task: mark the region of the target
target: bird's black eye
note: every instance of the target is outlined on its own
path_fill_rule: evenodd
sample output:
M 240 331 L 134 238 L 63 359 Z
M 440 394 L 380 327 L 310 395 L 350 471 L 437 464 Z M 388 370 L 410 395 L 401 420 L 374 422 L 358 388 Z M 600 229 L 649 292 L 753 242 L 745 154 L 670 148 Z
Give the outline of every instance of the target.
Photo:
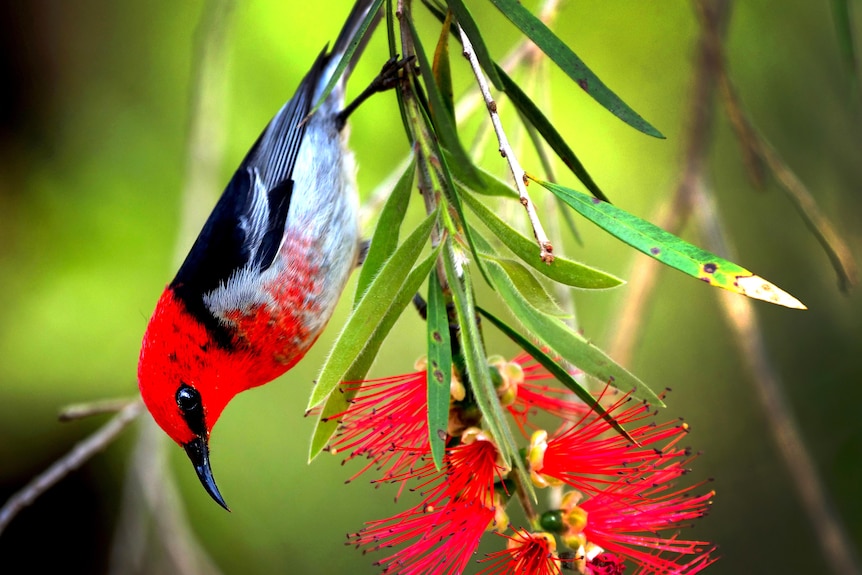
M 184 383 L 178 390 L 176 394 L 176 399 L 179 409 L 185 413 L 190 413 L 200 409 L 200 395 L 198 391 Z
M 199 435 L 205 434 L 205 430 L 204 413 L 200 394 L 195 388 L 183 383 L 176 392 L 176 401 L 184 419 L 192 432 Z

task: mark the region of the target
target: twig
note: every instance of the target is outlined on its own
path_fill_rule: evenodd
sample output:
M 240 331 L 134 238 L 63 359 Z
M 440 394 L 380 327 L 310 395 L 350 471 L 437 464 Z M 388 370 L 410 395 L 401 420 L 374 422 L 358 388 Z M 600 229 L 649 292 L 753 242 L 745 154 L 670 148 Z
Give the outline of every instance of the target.
M 70 452 L 56 461 L 47 469 L 33 479 L 19 491 L 10 497 L 0 510 L 0 535 L 11 521 L 22 509 L 31 504 L 48 489 L 57 483 L 72 471 L 80 467 L 96 453 L 112 442 L 123 429 L 141 413 L 142 403 L 138 398 L 127 404 L 121 411 L 97 431 L 84 440 L 76 444 Z
M 740 351 L 769 422 L 770 428 L 818 538 L 825 559 L 835 574 L 860 574 L 860 568 L 845 530 L 833 510 L 828 496 L 800 434 L 788 402 L 784 395 L 780 379 L 768 357 L 759 324 L 750 301 L 737 295 L 721 293 L 720 298 L 729 324 L 733 330 Z M 709 248 L 720 255 L 727 255 L 729 248 L 720 231 L 721 227 L 713 203 L 703 185 L 703 171 L 709 139 L 709 125 L 714 104 L 712 94 L 715 81 L 724 71 L 721 55 L 722 28 L 730 9 L 730 0 L 720 0 L 709 4 L 704 0 L 695 0 L 701 19 L 701 33 L 699 57 L 695 80 L 684 172 L 672 201 L 665 207 L 659 220 L 662 227 L 670 231 L 679 230 L 693 212 L 698 218 Z M 629 297 L 619 312 L 620 319 L 616 325 L 616 337 L 611 347 L 612 355 L 622 363 L 629 363 L 643 324 L 644 315 L 653 294 L 658 264 L 645 259 L 637 264 L 629 282 Z
M 108 413 L 115 413 L 121 410 L 137 398 L 116 398 L 84 403 L 70 405 L 62 409 L 58 415 L 59 422 L 67 422 L 92 416 Z
M 521 203 L 525 208 L 533 230 L 534 235 L 540 247 L 540 258 L 547 263 L 552 263 L 554 258 L 553 253 L 553 247 L 546 234 L 535 210 L 535 206 L 530 198 L 526 188 L 526 176 L 510 146 L 498 114 L 495 102 L 490 92 L 490 88 L 474 52 L 471 42 L 463 30 L 459 26 L 459 32 L 463 47 L 463 54 L 469 61 L 487 107 L 498 139 L 500 153 L 506 160 L 510 168 Z
M 769 357 L 757 317 L 750 299 L 730 293 L 719 293 L 719 299 L 726 320 L 734 335 L 734 339 L 759 399 L 776 443 L 819 542 L 825 562 L 835 575 L 861 575 L 862 571 L 848 535 L 832 505 L 830 498 L 802 436 L 783 388 L 783 384 Z M 705 186 L 695 189 L 695 213 L 708 249 L 718 254 L 731 256 L 732 250 L 722 229 L 714 201 Z
M 858 283 L 858 269 L 851 251 L 829 220 L 821 211 L 813 196 L 802 181 L 783 160 L 780 155 L 767 139 L 754 127 L 746 115 L 736 91 L 733 86 L 726 69 L 722 67 L 720 71 L 720 84 L 722 97 L 730 119 L 747 159 L 746 164 L 755 183 L 763 176 L 760 172 L 764 163 L 773 174 L 780 187 L 792 201 L 800 216 L 823 248 L 837 274 L 841 291 L 847 292 Z

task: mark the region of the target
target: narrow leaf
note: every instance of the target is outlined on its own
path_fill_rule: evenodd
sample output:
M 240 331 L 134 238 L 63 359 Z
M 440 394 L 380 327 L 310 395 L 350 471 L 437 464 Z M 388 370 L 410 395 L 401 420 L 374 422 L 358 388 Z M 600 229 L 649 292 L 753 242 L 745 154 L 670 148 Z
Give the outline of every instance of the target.
M 342 382 L 348 369 L 368 341 L 374 330 L 376 323 L 369 319 L 381 317 L 390 306 L 426 242 L 437 217 L 436 211 L 425 219 L 392 255 L 375 278 L 351 314 L 331 350 L 309 399 L 308 408 L 312 408 L 321 402 Z
M 627 124 L 648 135 L 664 139 L 662 134 L 632 109 L 600 80 L 572 50 L 553 33 L 541 20 L 536 17 L 517 0 L 490 0 L 494 5 L 560 67 L 567 75 L 600 104 Z
M 624 392 L 632 392 L 632 396 L 663 407 L 663 402 L 647 385 L 614 361 L 602 351 L 558 319 L 546 315 L 533 308 L 522 298 L 499 266 L 489 262 L 487 268 L 499 295 L 521 324 L 537 338 L 571 364 L 576 366 L 589 375 Z
M 548 355 L 510 326 L 481 307 L 477 306 L 477 311 L 490 321 L 500 330 L 535 359 L 552 375 L 562 383 L 594 411 L 600 415 L 619 433 L 634 443 L 637 443 L 628 433 L 597 401 L 589 391 L 585 388 L 567 371 Z
M 449 320 L 444 295 L 436 273 L 429 275 L 427 307 L 428 362 L 427 369 L 427 397 L 429 441 L 433 460 L 438 470 L 442 468 L 447 434 L 450 400 L 450 391 L 452 367 L 452 352 L 450 343 Z
M 839 46 L 847 73 L 856 89 L 858 89 L 859 60 L 857 43 L 853 28 L 852 8 L 850 0 L 832 0 L 834 24 Z
M 514 462 L 519 478 L 535 499 L 529 475 L 518 452 L 518 448 L 492 382 L 482 339 L 478 326 L 470 274 L 466 273 L 459 275 L 454 262 L 454 247 L 450 236 L 447 240 L 447 248 L 444 254 L 444 264 L 460 327 L 461 345 L 466 365 L 469 382 L 478 406 L 483 415 L 483 421 L 495 439 L 505 464 L 510 465 Z
M 356 288 L 354 303 L 354 309 L 374 278 L 397 247 L 400 229 L 408 206 L 412 191 L 415 172 L 415 159 L 408 164 L 406 169 L 394 187 L 382 209 L 364 261 L 361 266 Z
M 446 18 L 443 24 L 437 46 L 434 54 L 433 71 L 433 75 L 448 113 L 453 119 L 455 116 L 454 94 L 452 82 L 449 49 L 449 41 L 451 22 L 451 13 L 448 13 Z
M 470 174 L 461 168 L 461 167 L 454 159 L 453 155 L 443 149 L 443 155 L 450 169 L 453 181 L 479 194 L 494 197 L 504 197 L 519 200 L 519 194 L 508 184 L 488 172 L 477 166 L 473 166 L 475 172 L 477 176 L 476 181 L 479 185 L 470 182 L 469 178 Z
M 409 304 L 432 269 L 440 250 L 438 248 L 412 270 L 387 310 L 375 323 L 374 331 L 361 351 L 347 370 L 342 381 L 360 381 L 364 379 L 376 357 L 380 347 L 404 309 Z M 348 410 L 350 400 L 358 390 L 352 389 L 348 391 L 338 391 L 329 395 L 319 416 L 312 437 L 309 456 L 309 462 L 321 452 L 337 429 L 338 421 L 332 417 Z
M 572 316 L 561 309 L 529 269 L 516 260 L 486 256 L 487 259 L 499 265 L 523 299 L 531 306 L 542 313 L 553 317 L 566 318 Z
M 547 143 L 563 162 L 594 196 L 608 202 L 609 200 L 592 178 L 583 165 L 561 135 L 539 108 L 508 74 L 497 65 L 498 72 L 503 82 L 503 90 L 519 111 L 538 131 Z
M 449 115 L 448 109 L 437 85 L 432 71 L 432 67 L 426 55 L 411 18 L 407 20 L 413 39 L 420 70 L 429 99 L 431 116 L 433 120 L 433 128 L 443 146 L 451 152 L 458 163 L 462 165 L 464 170 L 470 173 L 473 169 L 472 162 L 463 147 L 458 136 L 454 116 Z M 475 181 L 476 175 L 471 175 L 471 181 Z
M 462 0 L 448 0 L 448 4 L 450 8 L 455 15 L 459 25 L 469 39 L 474 48 L 474 52 L 482 68 L 491 82 L 497 90 L 502 90 L 503 86 L 496 65 L 492 59 L 482 36 L 471 14 Z
M 559 185 L 533 179 L 552 192 L 585 217 L 619 239 L 645 254 L 671 267 L 714 286 L 751 297 L 795 309 L 807 309 L 800 301 L 771 283 L 736 264 L 691 244 L 656 226 L 621 209 L 580 192 Z
M 557 254 L 553 263 L 549 265 L 544 263 L 536 256 L 535 243 L 512 228 L 497 216 L 480 201 L 467 192 L 461 194 L 462 199 L 479 218 L 508 248 L 529 265 L 552 280 L 574 287 L 585 289 L 605 289 L 615 287 L 625 282 L 619 278 L 577 262 L 565 259 Z
M 511 259 L 499 256 L 486 239 L 480 234 L 473 230 L 473 234 L 478 249 L 484 259 L 494 262 L 502 268 L 520 295 L 533 307 L 545 314 L 556 317 L 570 317 L 570 315 L 559 308 L 557 304 L 530 270 L 519 262 Z

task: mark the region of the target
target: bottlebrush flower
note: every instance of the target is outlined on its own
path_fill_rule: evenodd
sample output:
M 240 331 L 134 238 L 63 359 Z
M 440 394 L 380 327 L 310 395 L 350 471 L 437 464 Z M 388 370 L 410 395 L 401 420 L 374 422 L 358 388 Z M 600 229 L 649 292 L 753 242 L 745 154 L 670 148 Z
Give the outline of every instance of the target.
M 688 425 L 677 420 L 658 424 L 654 422 L 645 423 L 634 429 L 629 429 L 629 434 L 639 444 L 635 444 L 619 434 L 600 414 L 590 412 L 574 423 L 566 423 L 551 438 L 545 430 L 538 430 L 533 433 L 528 454 L 531 475 L 537 487 L 565 483 L 579 490 L 592 494 L 601 492 L 616 482 L 618 477 L 630 476 L 687 456 L 689 450 L 675 446 L 689 431 Z M 629 426 L 654 415 L 647 404 L 634 402 L 626 394 L 606 410 L 620 425 Z M 623 409 L 629 402 L 634 405 Z
M 459 439 L 461 443 L 446 449 L 443 468 L 438 471 L 428 457 L 424 466 L 405 473 L 411 477 L 393 477 L 393 481 L 417 480 L 424 500 L 418 507 L 390 518 L 371 522 L 358 533 L 350 536 L 350 542 L 376 550 L 400 544 L 409 543 L 403 548 L 377 564 L 385 566 L 384 572 L 392 572 L 404 575 L 424 573 L 439 574 L 460 573 L 475 550 L 483 533 L 490 527 L 501 525 L 506 521 L 503 506 L 495 488 L 509 470 L 502 465 L 496 445 L 487 433 L 475 427 L 466 430 Z
M 374 467 L 380 473 L 383 482 L 408 470 L 418 462 L 426 451 L 428 443 L 427 420 L 427 387 L 425 371 L 417 371 L 403 375 L 346 384 L 347 389 L 358 390 L 347 411 L 332 417 L 341 421 L 340 425 L 328 448 L 331 453 L 349 452 L 343 463 L 362 456 L 370 461 L 349 479 L 351 480 Z
M 704 541 L 678 539 L 677 535 L 662 537 L 659 532 L 670 530 L 676 531 L 691 520 L 705 515 L 714 495 L 712 491 L 695 497 L 690 494 L 698 485 L 675 490 L 673 482 L 680 474 L 681 463 L 675 461 L 662 469 L 621 478 L 604 492 L 585 498 L 577 490 L 564 495 L 561 511 L 545 513 L 543 524 L 561 525 L 560 531 L 565 544 L 577 551 L 583 571 L 592 563 L 594 573 L 617 573 L 615 565 L 621 557 L 634 562 L 643 574 L 694 574 L 713 562 L 711 545 Z M 598 559 L 603 553 L 610 553 L 618 558 L 612 561 L 610 557 Z M 682 559 L 691 557 L 686 563 L 679 563 Z
M 556 551 L 556 541 L 551 534 L 544 532 L 531 532 L 521 529 L 516 529 L 514 535 L 501 535 L 508 539 L 506 549 L 490 554 L 485 561 L 493 561 L 492 564 L 480 571 L 479 575 L 528 574 L 533 575 L 561 575 L 561 563 Z
M 555 380 L 555 378 L 529 354 L 523 353 L 508 362 L 500 356 L 489 357 L 489 364 L 496 369 L 502 380 L 498 392 L 501 396 L 501 402 L 506 407 L 520 429 L 526 435 L 525 427 L 532 426 L 528 419 L 542 412 L 558 417 L 563 420 L 577 419 L 591 411 L 589 407 L 579 399 L 569 390 L 542 384 L 544 380 Z
M 713 492 L 695 496 L 690 493 L 699 486 L 677 489 L 673 483 L 686 472 L 691 458 L 688 450 L 677 446 L 689 429 L 682 421 L 653 422 L 654 410 L 623 393 L 605 409 L 617 424 L 624 425 L 636 443 L 620 435 L 609 422 L 569 393 L 542 383 L 551 376 L 527 355 L 511 361 L 489 357 L 497 395 L 523 432 L 534 430 L 525 456 L 535 487 L 567 484 L 579 490 L 567 494 L 560 509 L 542 515 L 556 518 L 554 525 L 541 524 L 548 534 L 517 529 L 506 535 L 507 549 L 489 555 L 482 575 L 522 574 L 557 575 L 569 565 L 585 575 L 621 575 L 627 566 L 636 568 L 635 575 L 693 575 L 715 561 L 711 544 L 662 534 L 706 513 Z M 347 411 L 337 417 L 342 421 L 330 451 L 348 453 L 346 460 L 366 456 L 369 462 L 356 476 L 374 467 L 381 475 L 374 482 L 400 483 L 399 496 L 406 485 L 422 499 L 420 505 L 389 518 L 369 522 L 362 530 L 349 536 L 349 543 L 374 551 L 396 548 L 377 564 L 389 575 L 455 575 L 464 571 L 486 531 L 504 532 L 509 526 L 505 506 L 516 487 L 492 437 L 478 426 L 482 423 L 469 392 L 453 371 L 448 434 L 442 468 L 438 470 L 431 457 L 427 433 L 427 377 L 423 361 L 413 374 L 358 383 L 358 392 Z M 560 418 L 560 427 L 552 433 L 537 428 L 534 416 L 545 412 Z M 556 551 L 555 533 L 570 550 Z
M 475 552 L 481 538 L 494 519 L 495 511 L 476 502 L 457 500 L 438 508 L 423 505 L 387 519 L 369 522 L 363 530 L 348 537 L 348 544 L 359 546 L 368 546 L 370 550 L 379 550 L 410 542 L 407 546 L 374 564 L 383 567 L 383 572 L 402 575 L 456 575 L 462 572 Z

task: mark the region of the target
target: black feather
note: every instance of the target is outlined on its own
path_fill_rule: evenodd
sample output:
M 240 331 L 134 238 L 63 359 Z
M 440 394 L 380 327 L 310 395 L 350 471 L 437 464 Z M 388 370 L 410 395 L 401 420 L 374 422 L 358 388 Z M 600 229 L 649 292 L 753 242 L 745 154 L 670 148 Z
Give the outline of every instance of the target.
M 304 120 L 310 111 L 328 56 L 325 51 L 320 54 L 309 72 L 301 82 L 294 97 L 279 111 L 251 148 L 225 189 L 170 286 L 192 314 L 207 327 L 219 343 L 230 346 L 231 337 L 225 328 L 206 306 L 203 296 L 225 283 L 236 271 L 249 266 L 259 273 L 269 268 L 277 256 L 282 241 L 294 185 L 293 172 L 307 124 Z M 254 205 L 256 181 L 265 186 L 268 211 L 265 222 L 255 222 L 250 217 Z M 264 225 L 265 229 L 250 229 L 254 225 Z

